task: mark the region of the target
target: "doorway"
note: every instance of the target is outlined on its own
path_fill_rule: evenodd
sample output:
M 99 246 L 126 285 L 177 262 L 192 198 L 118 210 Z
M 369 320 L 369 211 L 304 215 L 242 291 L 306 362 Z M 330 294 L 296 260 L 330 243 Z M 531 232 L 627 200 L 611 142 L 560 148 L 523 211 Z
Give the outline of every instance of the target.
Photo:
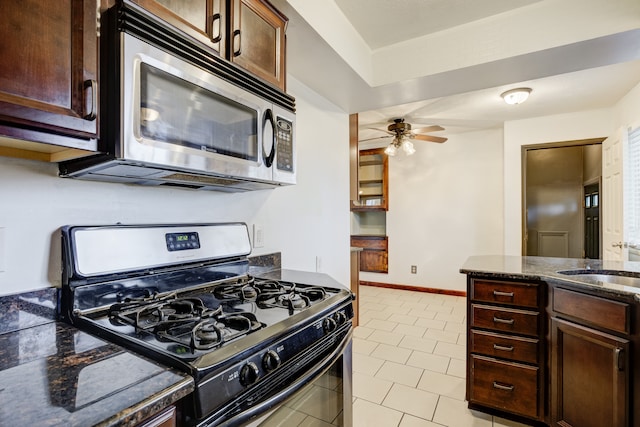
M 600 258 L 600 240 L 601 232 L 599 210 L 601 198 L 600 184 L 602 172 L 602 154 L 601 143 L 603 139 L 573 141 L 523 147 L 523 254 L 531 256 L 561 257 L 566 258 Z M 589 194 L 589 208 L 587 209 L 587 194 Z

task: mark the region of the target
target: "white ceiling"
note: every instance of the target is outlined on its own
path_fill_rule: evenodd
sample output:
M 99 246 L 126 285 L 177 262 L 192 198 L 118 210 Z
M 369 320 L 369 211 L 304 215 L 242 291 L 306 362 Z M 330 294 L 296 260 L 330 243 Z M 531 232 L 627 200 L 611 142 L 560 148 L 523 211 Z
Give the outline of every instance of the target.
M 374 49 L 395 44 L 407 40 L 466 24 L 528 5 L 541 0 L 387 0 L 335 0 L 336 4 L 370 48 Z
M 368 128 L 383 127 L 395 117 L 407 117 L 414 126 L 439 124 L 447 128 L 438 136 L 447 136 L 459 132 L 502 125 L 506 121 L 592 109 L 611 107 L 640 82 L 640 0 L 313 0 L 271 0 L 289 17 L 288 38 L 288 73 L 348 113 L 359 113 L 360 140 L 381 134 Z M 520 85 L 534 89 L 527 103 L 514 106 L 504 104 L 499 95 L 506 90 Z M 413 78 L 392 71 L 385 58 L 394 66 L 412 68 Z M 494 31 L 498 35 L 492 38 L 487 34 Z M 383 81 L 377 85 L 371 84 L 371 80 Z M 372 63 L 370 76 L 365 70 Z M 447 63 L 438 70 L 433 66 Z M 384 75 L 373 80 L 371 75 Z

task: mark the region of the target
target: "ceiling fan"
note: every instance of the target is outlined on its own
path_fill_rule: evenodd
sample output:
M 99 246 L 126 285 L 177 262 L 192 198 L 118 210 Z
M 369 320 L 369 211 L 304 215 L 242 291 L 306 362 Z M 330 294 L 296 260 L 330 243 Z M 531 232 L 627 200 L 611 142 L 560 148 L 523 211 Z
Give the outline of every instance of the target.
M 415 139 L 425 141 L 440 143 L 446 142 L 448 138 L 429 135 L 425 133 L 440 131 L 444 130 L 442 126 L 435 125 L 419 128 L 412 130 L 411 123 L 406 123 L 404 118 L 396 118 L 386 129 L 372 128 L 371 129 L 387 133 L 387 136 L 377 137 L 365 139 L 360 141 L 367 141 L 384 138 L 393 137 L 393 139 L 389 145 L 385 150 L 385 153 L 390 156 L 395 156 L 400 148 L 404 151 L 406 155 L 411 155 L 415 153 L 415 148 L 410 140 Z

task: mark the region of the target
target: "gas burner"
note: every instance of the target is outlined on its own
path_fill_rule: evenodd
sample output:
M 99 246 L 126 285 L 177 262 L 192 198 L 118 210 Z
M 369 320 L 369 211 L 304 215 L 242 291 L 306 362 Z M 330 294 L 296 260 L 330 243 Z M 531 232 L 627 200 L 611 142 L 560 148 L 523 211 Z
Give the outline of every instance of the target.
M 219 285 L 214 288 L 213 292 L 216 297 L 221 300 L 238 300 L 242 302 L 249 301 L 256 301 L 258 291 L 254 286 L 254 278 L 247 281 L 239 281 L 238 283 L 224 284 Z
M 224 343 L 262 328 L 266 325 L 257 321 L 255 315 L 243 312 L 228 314 L 224 313 L 222 306 L 212 309 L 208 308 L 200 298 L 184 297 L 177 297 L 174 293 L 161 297 L 145 298 L 112 305 L 109 309 L 109 316 L 112 323 L 117 324 L 129 324 L 135 328 L 136 332 L 145 331 L 155 335 L 159 341 L 174 342 L 183 346 L 181 352 L 185 348 L 190 349 L 192 353 L 196 350 L 208 350 L 220 346 Z
M 257 305 L 262 308 L 276 307 L 288 309 L 291 315 L 297 310 L 301 310 L 307 308 L 314 302 L 319 301 L 325 298 L 326 292 L 323 288 L 317 287 L 306 287 L 308 288 L 299 287 L 294 283 L 274 281 L 265 281 L 254 284 L 258 290 Z
M 306 307 L 310 305 L 309 299 L 305 296 L 294 293 L 289 293 L 291 294 L 281 295 L 276 298 L 276 305 L 292 309 L 301 309 Z
M 207 308 L 199 298 L 179 298 L 174 294 L 170 294 L 162 297 L 155 296 L 151 298 L 136 299 L 123 303 L 112 304 L 109 309 L 109 316 L 112 323 L 119 324 L 128 324 L 135 327 L 136 331 L 143 330 L 151 330 L 163 324 L 181 324 L 190 322 L 206 317 L 213 317 L 221 312 L 221 307 L 215 310 Z
M 156 336 L 162 341 L 172 341 L 190 349 L 192 353 L 196 350 L 210 350 L 239 337 L 246 335 L 266 326 L 258 321 L 252 313 L 235 313 L 230 315 L 222 314 L 213 317 L 200 320 L 195 320 L 185 323 L 179 321 L 173 322 L 165 322 L 158 325 L 155 329 Z

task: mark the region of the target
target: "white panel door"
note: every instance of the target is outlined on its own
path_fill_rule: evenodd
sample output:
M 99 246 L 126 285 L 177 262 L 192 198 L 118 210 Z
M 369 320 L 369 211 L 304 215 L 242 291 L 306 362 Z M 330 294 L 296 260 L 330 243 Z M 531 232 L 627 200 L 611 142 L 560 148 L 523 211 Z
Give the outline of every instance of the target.
M 603 229 L 602 256 L 604 260 L 614 260 L 621 261 L 627 259 L 626 249 L 624 243 L 624 232 L 623 175 L 624 169 L 623 164 L 625 139 L 622 129 L 614 135 L 604 140 L 602 144 L 603 158 L 602 163 L 603 187 L 601 207 Z

